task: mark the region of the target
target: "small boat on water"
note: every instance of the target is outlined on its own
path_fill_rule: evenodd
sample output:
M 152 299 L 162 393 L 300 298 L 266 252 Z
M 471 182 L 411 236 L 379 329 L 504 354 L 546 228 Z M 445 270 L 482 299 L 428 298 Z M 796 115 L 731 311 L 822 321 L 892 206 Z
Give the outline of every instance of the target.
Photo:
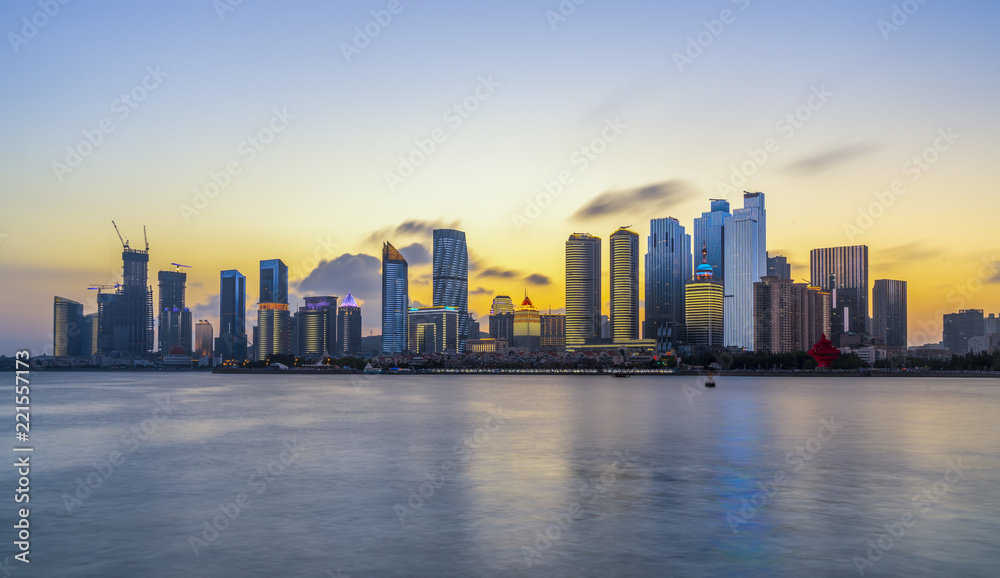
M 614 378 L 629 378 L 630 374 L 623 372 L 615 372 L 612 374 Z
M 707 387 L 716 387 L 713 369 L 710 365 L 707 372 L 706 380 L 704 386 Z

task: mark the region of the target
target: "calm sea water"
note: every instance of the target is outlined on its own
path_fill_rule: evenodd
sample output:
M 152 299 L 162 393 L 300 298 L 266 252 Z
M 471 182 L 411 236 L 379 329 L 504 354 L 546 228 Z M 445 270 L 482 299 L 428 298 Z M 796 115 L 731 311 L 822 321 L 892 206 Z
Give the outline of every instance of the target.
M 452 376 L 229 376 L 198 373 L 38 373 L 32 375 L 31 567 L 13 561 L 9 526 L 5 549 L 19 576 L 752 576 L 881 576 L 996 576 L 1000 565 L 1000 382 L 986 379 L 719 378 L 717 389 L 705 390 L 695 378 L 674 377 Z M 8 467 L 1 483 L 9 489 L 17 484 Z M 13 519 L 15 505 L 9 497 L 3 519 Z

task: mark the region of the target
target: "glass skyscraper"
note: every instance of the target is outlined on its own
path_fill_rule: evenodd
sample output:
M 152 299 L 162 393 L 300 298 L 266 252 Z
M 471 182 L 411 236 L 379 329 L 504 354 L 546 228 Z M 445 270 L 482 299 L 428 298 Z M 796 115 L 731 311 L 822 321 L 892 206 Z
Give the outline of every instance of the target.
M 246 358 L 247 337 L 246 330 L 246 278 L 237 270 L 223 270 L 220 275 L 220 322 L 219 335 L 216 339 L 215 349 L 216 355 L 221 356 L 224 362 L 243 362 Z
M 408 336 L 407 325 L 409 305 L 408 288 L 408 266 L 407 262 L 400 252 L 388 242 L 384 242 L 382 253 L 382 352 L 388 354 L 397 354 L 406 351 Z
M 719 199 L 711 199 L 710 212 L 704 212 L 701 217 L 694 219 L 693 227 L 694 247 L 698 249 L 704 247 L 707 251 L 707 261 L 713 270 L 713 277 L 719 281 L 723 281 L 725 273 L 725 257 L 726 221 L 730 216 L 730 205 L 728 201 Z
M 566 259 L 565 263 L 566 283 L 566 347 L 571 350 L 576 347 L 601 338 L 602 281 L 601 276 L 601 238 L 585 233 L 573 233 L 566 243 Z
M 787 257 L 779 255 L 771 256 L 768 253 L 767 260 L 767 269 L 766 276 L 773 276 L 782 279 L 793 279 L 791 273 L 791 266 L 787 261 Z
M 273 259 L 269 260 L 261 260 L 260 266 L 259 303 L 288 303 L 288 267 L 279 259 Z
M 454 307 L 459 313 L 458 320 L 458 353 L 464 352 L 467 337 L 468 299 L 468 253 L 465 232 L 451 229 L 438 229 L 433 231 L 433 262 L 432 266 L 433 284 L 433 307 Z
M 325 354 L 330 355 L 335 349 L 337 330 L 337 296 L 308 296 L 304 298 L 305 305 L 298 310 L 295 317 L 295 332 L 297 336 L 295 351 L 296 355 L 317 357 Z
M 274 354 L 291 354 L 290 312 L 288 304 L 288 267 L 279 259 L 260 261 L 260 272 L 257 340 L 254 344 L 255 350 L 255 358 L 259 361 L 266 361 Z
M 754 283 L 759 281 L 767 273 L 765 195 L 761 193 L 747 193 L 743 196 L 744 206 L 734 211 L 725 221 L 724 325 L 724 344 L 749 350 L 754 349 Z
M 83 307 L 81 303 L 65 298 L 57 296 L 54 299 L 53 322 L 53 355 L 57 357 L 89 355 L 83 351 L 83 344 L 85 340 Z
M 877 344 L 893 347 L 906 347 L 908 343 L 907 334 L 907 281 L 883 279 L 874 280 L 873 296 L 872 332 Z
M 645 261 L 645 320 L 643 328 L 643 337 L 647 340 L 665 336 L 666 328 L 673 328 L 673 337 L 682 339 L 683 327 L 685 320 L 685 297 L 684 284 L 691 276 L 691 237 L 675 218 L 670 217 L 650 220 L 650 233 Z
M 361 342 L 362 336 L 362 319 L 361 308 L 349 291 L 338 311 L 337 318 L 337 354 L 350 356 L 360 354 L 362 350 Z
M 833 309 L 831 328 L 833 335 L 828 336 L 835 344 L 839 344 L 839 336 L 846 332 L 861 334 L 868 334 L 868 316 L 869 312 L 868 299 L 869 292 L 868 273 L 868 246 L 860 245 L 813 249 L 810 254 L 811 284 L 831 292 Z
M 612 234 L 609 241 L 610 255 L 610 280 L 611 294 L 610 307 L 613 342 L 620 342 L 639 338 L 639 267 L 639 235 L 623 226 Z
M 158 301 L 158 349 L 162 355 L 167 355 L 173 347 L 178 346 L 184 348 L 186 354 L 192 355 L 193 351 L 192 342 L 192 315 L 185 305 L 186 281 L 186 273 L 179 271 L 158 271 L 158 286 L 159 290 Z

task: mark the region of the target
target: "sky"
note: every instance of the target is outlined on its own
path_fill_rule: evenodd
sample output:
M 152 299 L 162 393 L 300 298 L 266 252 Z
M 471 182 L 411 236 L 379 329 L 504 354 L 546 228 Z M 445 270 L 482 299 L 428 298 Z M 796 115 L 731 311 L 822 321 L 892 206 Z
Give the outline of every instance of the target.
M 411 301 L 429 305 L 431 230 L 448 226 L 466 231 L 470 254 L 470 310 L 484 318 L 493 295 L 529 296 L 540 309 L 564 307 L 564 243 L 572 232 L 588 232 L 603 238 L 607 276 L 607 236 L 624 224 L 640 233 L 643 254 L 651 218 L 673 216 L 689 229 L 712 198 L 725 198 L 739 208 L 743 190 L 766 193 L 769 252 L 788 256 L 795 279 L 807 279 L 810 249 L 863 243 L 870 247 L 870 277 L 908 281 L 910 344 L 939 341 L 942 314 L 969 307 L 1000 313 L 1000 263 L 992 157 L 1000 148 L 1000 39 L 991 28 L 1000 6 L 988 1 L 848 0 L 836 3 L 748 0 L 693 2 L 573 0 L 487 2 L 198 0 L 166 3 L 15 1 L 0 5 L 0 74 L 0 196 L 0 353 L 51 350 L 53 296 L 71 298 L 96 311 L 94 284 L 113 284 L 121 278 L 121 247 L 112 219 L 134 248 L 148 235 L 151 278 L 174 262 L 188 265 L 188 307 L 218 328 L 219 270 L 236 268 L 247 276 L 248 305 L 257 302 L 258 261 L 280 257 L 289 267 L 293 308 L 308 294 L 353 295 L 362 306 L 366 335 L 380 332 L 380 248 L 388 240 L 409 258 Z

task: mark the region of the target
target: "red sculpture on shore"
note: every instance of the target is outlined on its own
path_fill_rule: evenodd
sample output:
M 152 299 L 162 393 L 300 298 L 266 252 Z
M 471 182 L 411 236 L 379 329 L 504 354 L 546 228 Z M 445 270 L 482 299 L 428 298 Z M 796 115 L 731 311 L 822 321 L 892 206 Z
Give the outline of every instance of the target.
M 824 333 L 816 344 L 807 353 L 816 360 L 819 368 L 828 368 L 834 360 L 838 358 L 841 352 L 833 346 L 833 343 L 826 337 Z

